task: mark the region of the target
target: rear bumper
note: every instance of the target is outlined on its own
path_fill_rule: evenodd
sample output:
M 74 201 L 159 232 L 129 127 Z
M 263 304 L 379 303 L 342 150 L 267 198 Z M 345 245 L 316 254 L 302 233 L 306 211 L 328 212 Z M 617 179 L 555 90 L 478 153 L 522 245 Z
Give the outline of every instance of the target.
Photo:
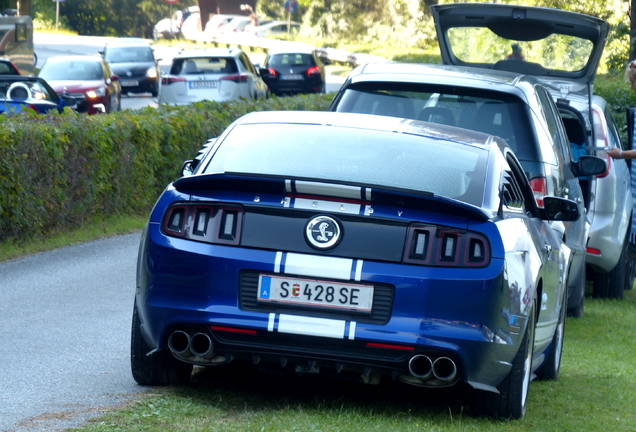
M 524 315 L 510 315 L 515 308 L 507 288 L 503 286 L 503 269 L 493 275 L 493 269 L 483 269 L 485 277 L 478 281 L 463 279 L 460 271 L 451 279 L 437 272 L 440 279 L 435 279 L 436 270 L 427 269 L 427 279 L 422 279 L 421 269 L 415 266 L 364 261 L 362 271 L 365 283 L 390 284 L 400 280 L 399 285 L 393 285 L 394 295 L 385 323 L 373 323 L 350 313 L 326 312 L 280 307 L 272 309 L 246 308 L 241 296 L 245 296 L 240 275 L 246 268 L 255 273 L 274 273 L 277 252 L 197 243 L 163 236 L 156 224 L 150 224 L 146 240 L 142 239 L 137 296 L 137 303 L 144 336 L 150 348 L 169 349 L 168 340 L 175 331 L 207 335 L 212 342 L 214 355 L 206 360 L 198 358 L 191 362 L 198 364 L 216 364 L 234 359 L 252 360 L 278 369 L 310 367 L 332 372 L 347 371 L 362 375 L 371 372 L 396 378 L 412 377 L 408 364 L 415 356 L 424 355 L 433 359 L 448 358 L 457 365 L 457 378 L 481 388 L 494 389 L 508 373 L 522 338 L 527 320 Z M 473 308 L 477 303 L 488 307 Z

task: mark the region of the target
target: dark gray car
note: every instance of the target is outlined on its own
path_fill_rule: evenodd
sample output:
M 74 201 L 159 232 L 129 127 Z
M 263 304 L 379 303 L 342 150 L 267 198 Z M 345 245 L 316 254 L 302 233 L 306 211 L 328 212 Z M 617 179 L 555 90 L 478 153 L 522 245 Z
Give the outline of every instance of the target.
M 593 281 L 593 293 L 595 297 L 622 298 L 624 289 L 631 289 L 634 279 L 634 263 L 628 252 L 628 241 L 633 204 L 629 172 L 625 161 L 610 159 L 605 150 L 609 147 L 621 147 L 620 138 L 606 101 L 593 93 L 593 84 L 608 32 L 608 23 L 596 17 L 555 9 L 499 4 L 456 3 L 432 6 L 442 58 L 444 64 L 512 71 L 534 76 L 544 84 L 557 104 L 567 133 L 571 149 L 564 149 L 564 156 L 573 161 L 583 154 L 597 155 L 607 161 L 607 170 L 597 177 L 578 177 L 587 208 L 586 218 L 589 225 L 586 258 L 587 279 Z M 571 307 L 571 312 L 582 312 L 582 304 L 577 308 Z
M 122 93 L 150 93 L 154 98 L 158 95 L 161 78 L 160 75 L 160 69 L 152 48 L 149 43 L 140 39 L 121 39 L 120 41 L 108 43 L 101 53 L 113 72 L 120 78 L 120 82 L 122 89 Z
M 503 138 L 514 150 L 530 181 L 538 205 L 543 207 L 543 198 L 549 195 L 570 199 L 578 203 L 580 214 L 585 214 L 583 193 L 577 177 L 595 175 L 605 172 L 606 163 L 598 157 L 584 156 L 574 163 L 569 156 L 569 142 L 556 105 L 547 89 L 535 78 L 514 73 L 468 67 L 387 63 L 361 66 L 352 72 L 330 105 L 331 111 L 367 113 L 418 119 L 436 123 L 442 123 L 488 133 Z M 569 314 L 580 316 L 585 285 L 585 260 L 588 225 L 583 217 L 574 222 L 552 224 L 553 228 L 562 233 L 564 242 L 571 252 L 569 268 L 562 271 L 567 281 Z

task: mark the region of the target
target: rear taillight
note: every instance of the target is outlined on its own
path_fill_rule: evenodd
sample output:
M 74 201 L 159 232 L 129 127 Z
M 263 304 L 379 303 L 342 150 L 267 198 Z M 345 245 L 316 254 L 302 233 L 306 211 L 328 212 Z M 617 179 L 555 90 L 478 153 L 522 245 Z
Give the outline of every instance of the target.
M 306 73 L 308 76 L 312 75 L 316 75 L 321 73 L 321 71 L 319 67 L 317 66 L 315 66 L 308 69 L 307 69 Z
M 462 267 L 483 267 L 490 264 L 490 247 L 487 238 L 481 234 L 468 231 L 430 225 L 418 225 L 410 227 L 404 255 L 404 262 L 415 264 L 433 266 Z
M 173 76 L 170 75 L 162 77 L 162 84 L 165 85 L 169 85 L 176 82 L 185 82 L 186 80 L 185 78 L 181 77 Z
M 220 78 L 221 81 L 232 81 L 238 83 L 248 82 L 248 75 L 246 74 L 233 74 L 231 75 L 227 75 L 223 77 Z
M 268 68 L 269 75 L 273 77 L 275 77 L 277 75 L 276 71 L 272 68 Z
M 601 120 L 601 115 L 597 110 L 593 110 L 594 135 L 595 145 L 597 147 L 604 147 L 609 145 L 607 141 L 607 135 Z M 597 177 L 601 178 L 607 176 L 609 173 L 611 168 L 612 158 L 606 154 L 606 164 L 607 168 L 605 172 L 597 176 Z
M 544 177 L 537 177 L 530 180 L 530 185 L 534 195 L 536 203 L 539 208 L 544 208 L 543 200 L 546 195 L 547 191 L 546 180 Z
M 165 212 L 162 224 L 162 230 L 165 235 L 212 243 L 239 245 L 240 233 L 242 218 L 242 209 L 239 207 L 214 204 L 177 204 L 172 206 Z

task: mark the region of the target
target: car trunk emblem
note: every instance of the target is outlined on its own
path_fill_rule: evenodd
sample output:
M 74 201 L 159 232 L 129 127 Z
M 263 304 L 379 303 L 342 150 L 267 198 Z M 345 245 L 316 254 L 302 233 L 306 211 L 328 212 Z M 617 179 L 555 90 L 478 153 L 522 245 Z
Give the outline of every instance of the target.
M 339 242 L 341 235 L 341 228 L 339 224 L 335 219 L 328 216 L 314 216 L 307 224 L 305 230 L 306 240 L 311 247 L 322 250 L 334 247 Z

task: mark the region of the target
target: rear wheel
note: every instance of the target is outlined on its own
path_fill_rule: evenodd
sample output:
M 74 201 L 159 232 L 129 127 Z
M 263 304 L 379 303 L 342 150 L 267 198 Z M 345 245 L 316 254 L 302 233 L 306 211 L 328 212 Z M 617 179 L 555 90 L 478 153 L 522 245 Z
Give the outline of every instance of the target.
M 550 347 L 550 351 L 544 363 L 536 374 L 538 379 L 543 380 L 554 380 L 558 379 L 560 369 L 563 347 L 564 336 L 566 317 L 565 309 L 567 304 L 563 302 L 552 342 Z M 564 297 L 564 302 L 567 302 L 567 293 Z
M 606 273 L 596 272 L 594 277 L 593 296 L 595 298 L 624 299 L 624 291 L 627 285 L 633 284 L 633 265 L 630 261 L 628 249 L 628 239 L 625 239 L 619 259 L 615 267 L 611 271 Z
M 536 298 L 530 311 L 526 331 L 519 349 L 512 363 L 512 367 L 509 374 L 497 388 L 500 394 L 472 388 L 471 397 L 471 410 L 474 415 L 482 415 L 502 419 L 518 419 L 524 416 L 527 406 L 528 392 L 532 375 L 532 360 L 534 345 L 536 319 L 535 315 L 536 303 Z
M 140 321 L 135 303 L 132 322 L 131 343 L 131 363 L 132 375 L 136 382 L 142 385 L 156 385 L 160 386 L 185 384 L 189 382 L 193 367 L 192 365 L 179 361 L 168 350 L 159 350 L 150 355 L 146 355 L 151 351 L 143 338 L 141 332 Z

